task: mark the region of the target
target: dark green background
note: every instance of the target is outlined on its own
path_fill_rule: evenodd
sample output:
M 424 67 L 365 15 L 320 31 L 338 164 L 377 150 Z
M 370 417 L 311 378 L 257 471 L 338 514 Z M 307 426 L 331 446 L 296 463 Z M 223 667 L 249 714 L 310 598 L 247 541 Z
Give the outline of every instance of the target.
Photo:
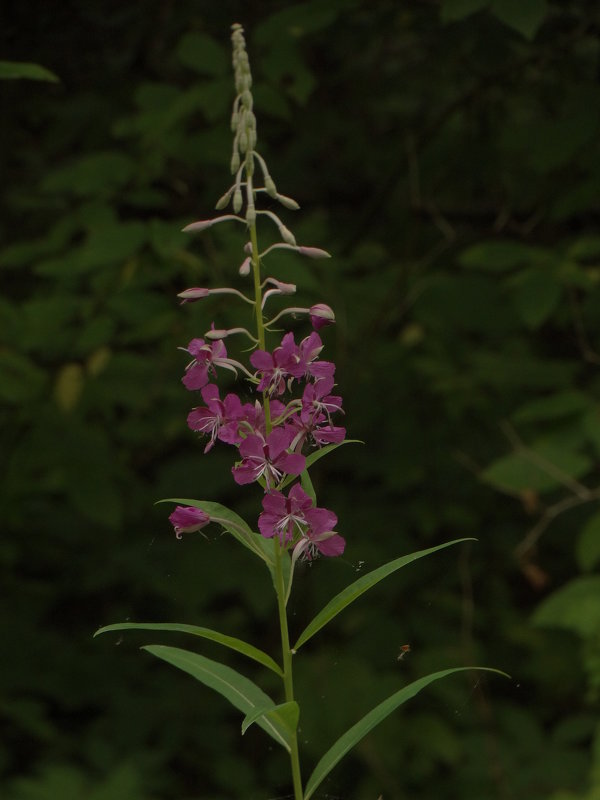
M 228 29 L 235 20 L 245 24 L 254 79 L 260 148 L 281 191 L 298 199 L 303 211 L 284 215 L 301 243 L 329 249 L 333 259 L 315 263 L 284 254 L 269 265 L 278 277 L 298 283 L 298 303 L 328 302 L 339 322 L 322 333 L 345 401 L 348 435 L 366 442 L 337 451 L 314 470 L 320 503 L 337 511 L 348 546 L 343 558 L 300 570 L 290 607 L 295 631 L 342 586 L 393 557 L 464 535 L 479 540 L 410 566 L 364 597 L 308 645 L 296 664 L 305 772 L 345 729 L 403 683 L 440 668 L 480 663 L 508 671 L 513 680 L 469 674 L 434 685 L 371 733 L 323 785 L 320 797 L 367 800 L 596 800 L 600 795 L 600 737 L 597 726 L 600 655 L 599 375 L 600 355 L 600 11 L 593 0 L 462 0 L 262 2 L 23 2 L 4 8 L 1 59 L 40 63 L 60 76 L 60 84 L 19 80 L 1 82 L 0 383 L 2 654 L 0 661 L 0 795 L 7 800 L 260 800 L 289 794 L 286 760 L 256 726 L 239 737 L 240 718 L 220 696 L 137 650 L 150 641 L 189 645 L 183 637 L 115 636 L 91 640 L 97 626 L 126 619 L 196 623 L 241 636 L 276 654 L 277 622 L 268 574 L 232 541 L 213 532 L 176 541 L 157 498 L 179 496 L 218 500 L 255 519 L 261 494 L 231 481 L 231 452 L 218 446 L 207 458 L 184 420 L 195 400 L 179 383 L 186 357 L 176 349 L 210 327 L 240 322 L 238 306 L 220 299 L 181 308 L 174 295 L 188 286 L 238 285 L 244 232 L 222 226 L 196 239 L 178 233 L 184 224 L 207 216 L 229 182 L 231 78 Z M 245 662 L 206 643 L 198 647 L 273 688 Z M 539 539 L 526 553 L 518 546 L 538 524 Z M 405 642 L 413 652 L 396 661 Z

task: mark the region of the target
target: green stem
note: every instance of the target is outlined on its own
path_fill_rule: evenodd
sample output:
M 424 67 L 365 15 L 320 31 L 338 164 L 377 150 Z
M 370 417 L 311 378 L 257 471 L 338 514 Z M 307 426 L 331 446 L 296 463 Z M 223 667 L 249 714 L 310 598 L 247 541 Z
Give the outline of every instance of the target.
M 283 679 L 286 703 L 294 700 L 292 664 L 292 652 L 290 647 L 286 606 L 286 595 L 283 577 L 281 548 L 278 538 L 274 538 L 276 585 L 282 648 L 283 666 Z M 294 800 L 303 800 L 303 796 L 297 735 L 297 731 L 294 732 L 291 743 L 290 757 L 294 791 Z
M 286 606 L 287 596 L 282 567 L 282 551 L 278 537 L 273 538 L 275 561 L 275 581 L 282 648 L 284 693 L 286 702 L 294 701 L 292 662 L 292 652 L 290 647 Z M 260 261 L 256 226 L 254 222 L 249 226 L 252 249 L 251 259 L 254 279 L 255 311 L 258 345 L 260 349 L 265 349 L 265 330 L 262 314 L 262 292 L 260 274 Z M 290 758 L 294 793 L 294 800 L 303 800 L 303 796 L 297 735 L 295 730 L 291 742 Z M 263 393 L 266 433 L 270 432 L 272 427 L 269 400 L 267 394 Z M 252 192 L 251 176 L 248 176 L 249 188 Z

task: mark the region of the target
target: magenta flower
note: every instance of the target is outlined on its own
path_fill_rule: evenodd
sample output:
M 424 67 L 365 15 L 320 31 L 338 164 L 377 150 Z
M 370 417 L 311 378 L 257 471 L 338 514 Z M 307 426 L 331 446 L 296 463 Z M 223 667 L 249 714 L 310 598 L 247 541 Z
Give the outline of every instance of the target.
M 306 524 L 305 512 L 312 507 L 312 500 L 303 490 L 300 484 L 295 484 L 290 490 L 287 498 L 281 492 L 273 491 L 267 493 L 263 498 L 262 504 L 264 509 L 258 520 L 259 529 L 262 535 L 267 538 L 278 536 L 283 546 L 301 535 Z
M 228 394 L 223 401 L 219 400 L 219 388 L 213 384 L 208 384 L 201 389 L 202 397 L 208 406 L 194 408 L 187 417 L 188 426 L 193 430 L 211 437 L 204 450 L 205 454 L 213 447 L 217 438 L 231 444 L 231 425 L 237 429 L 238 420 L 243 417 L 242 405 L 238 396 L 232 393 Z
M 224 343 L 220 340 L 210 343 L 196 337 L 189 344 L 187 350 L 193 357 L 192 361 L 186 368 L 186 372 L 182 381 L 188 390 L 201 390 L 209 381 L 209 374 L 216 375 L 215 365 L 228 366 L 227 351 Z
M 261 534 L 267 538 L 278 536 L 283 546 L 295 542 L 294 553 L 295 559 L 304 554 L 306 559 L 311 559 L 319 553 L 326 556 L 336 556 L 344 552 L 345 540 L 333 530 L 338 521 L 336 515 L 328 509 L 313 507 L 313 502 L 299 484 L 295 484 L 290 490 L 287 497 L 281 492 L 273 491 L 266 494 L 263 499 L 263 511 L 259 517 L 258 523 Z
M 303 378 L 313 378 L 317 380 L 333 376 L 335 369 L 335 364 L 331 362 L 317 360 L 318 356 L 323 348 L 322 341 L 317 333 L 313 332 L 300 343 L 294 356 L 295 363 L 290 371 L 293 376 L 298 379 Z
M 258 435 L 250 435 L 241 442 L 239 449 L 242 461 L 231 469 L 235 480 L 239 484 L 245 484 L 257 481 L 260 477 L 264 478 L 268 490 L 281 481 L 284 474 L 298 475 L 305 469 L 305 457 L 299 454 L 286 452 L 292 440 L 293 433 L 283 428 L 275 428 L 265 439 Z
M 331 414 L 342 410 L 342 397 L 328 394 L 334 386 L 333 376 L 327 376 L 313 384 L 307 384 L 303 393 L 302 402 L 301 417 L 303 421 L 308 421 L 315 418 L 321 414 L 325 414 L 329 420 Z
M 194 532 L 198 531 L 210 522 L 210 516 L 197 507 L 183 506 L 177 506 L 168 518 L 175 530 L 176 537 L 180 539 L 183 533 Z
M 256 350 L 250 357 L 250 361 L 260 374 L 261 378 L 256 390 L 267 392 L 269 396 L 282 394 L 286 387 L 286 381 L 292 374 L 292 370 L 298 359 L 298 348 L 295 343 L 293 333 L 289 332 L 283 337 L 281 345 L 274 350 L 272 354 L 262 350 Z

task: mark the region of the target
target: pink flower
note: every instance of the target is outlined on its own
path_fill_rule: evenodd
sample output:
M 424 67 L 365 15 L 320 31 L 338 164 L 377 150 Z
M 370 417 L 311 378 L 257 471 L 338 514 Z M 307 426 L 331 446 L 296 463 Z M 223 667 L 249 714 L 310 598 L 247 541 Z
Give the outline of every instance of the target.
M 290 371 L 293 376 L 298 379 L 305 378 L 313 378 L 317 380 L 328 377 L 332 377 L 335 371 L 335 364 L 331 362 L 321 361 L 317 360 L 318 356 L 323 348 L 322 341 L 317 333 L 313 332 L 309 336 L 302 340 L 294 356 L 294 364 Z
M 299 454 L 287 452 L 293 435 L 291 431 L 281 428 L 275 428 L 265 439 L 258 435 L 250 435 L 241 442 L 239 449 L 242 461 L 231 469 L 235 480 L 239 484 L 245 484 L 257 481 L 260 477 L 264 478 L 268 490 L 281 481 L 284 474 L 298 475 L 305 469 L 305 457 Z
M 271 395 L 280 395 L 285 391 L 287 379 L 292 375 L 291 371 L 298 360 L 298 349 L 295 343 L 293 333 L 289 332 L 283 337 L 281 345 L 274 350 L 272 354 L 262 350 L 256 350 L 250 357 L 250 361 L 257 370 L 261 377 L 256 391 L 264 391 Z
M 187 506 L 177 506 L 169 517 L 169 522 L 174 526 L 176 537 L 180 539 L 183 533 L 194 532 L 198 531 L 210 522 L 210 517 L 205 512 L 198 508 Z
M 208 384 L 201 389 L 202 397 L 208 406 L 194 408 L 189 414 L 187 419 L 188 425 L 191 429 L 211 437 L 204 450 L 205 454 L 213 447 L 217 438 L 232 444 L 229 426 L 233 424 L 237 428 L 237 421 L 243 416 L 242 405 L 238 396 L 232 393 L 228 394 L 223 401 L 219 400 L 219 388 L 213 384 Z
M 335 316 L 331 307 L 325 304 L 315 304 L 309 310 L 309 315 L 310 321 L 314 329 L 318 330 L 322 327 L 335 323 Z
M 222 341 L 218 340 L 213 343 L 206 342 L 200 338 L 195 338 L 189 344 L 187 350 L 194 358 L 186 368 L 186 372 L 182 381 L 188 390 L 201 390 L 209 381 L 209 373 L 216 375 L 215 365 L 228 365 L 226 346 Z

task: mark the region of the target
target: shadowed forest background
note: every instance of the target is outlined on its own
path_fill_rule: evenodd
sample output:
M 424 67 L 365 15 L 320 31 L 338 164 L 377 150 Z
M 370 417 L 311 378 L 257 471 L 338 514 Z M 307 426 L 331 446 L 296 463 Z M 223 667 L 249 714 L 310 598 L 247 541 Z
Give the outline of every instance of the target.
M 298 286 L 298 304 L 330 303 L 338 322 L 322 334 L 345 406 L 348 435 L 366 443 L 342 448 L 314 469 L 319 500 L 337 513 L 348 546 L 343 557 L 302 568 L 289 607 L 298 630 L 338 589 L 391 558 L 464 535 L 478 539 L 409 566 L 352 606 L 306 648 L 295 667 L 306 768 L 370 707 L 412 679 L 444 667 L 481 664 L 508 671 L 511 681 L 475 673 L 434 684 L 370 734 L 332 774 L 317 797 L 368 800 L 598 800 L 600 796 L 600 193 L 600 9 L 594 0 L 313 0 L 297 3 L 184 0 L 23 2 L 4 7 L 0 60 L 38 63 L 59 76 L 59 83 L 23 79 L 1 81 L 0 384 L 2 655 L 0 659 L 0 795 L 7 800 L 261 800 L 287 794 L 287 761 L 255 725 L 240 738 L 240 717 L 220 696 L 138 650 L 145 643 L 191 644 L 176 634 L 91 637 L 97 626 L 125 620 L 185 622 L 213 627 L 276 653 L 279 632 L 269 575 L 227 535 L 173 537 L 164 496 L 218 500 L 253 520 L 260 509 L 260 494 L 231 482 L 231 453 L 217 446 L 207 457 L 185 419 L 195 400 L 180 383 L 187 355 L 177 350 L 210 327 L 239 324 L 238 306 L 217 298 L 181 308 L 175 294 L 191 286 L 239 286 L 244 233 L 222 225 L 196 238 L 179 233 L 184 224 L 207 217 L 230 183 L 231 23 L 244 23 L 253 75 L 259 146 L 281 191 L 299 200 L 301 212 L 284 212 L 300 243 L 326 248 L 334 258 L 313 263 L 282 253 L 273 270 Z M 225 653 L 224 660 L 254 678 L 248 663 Z M 200 641 L 198 650 L 214 658 L 217 647 Z M 396 660 L 405 642 L 412 652 Z

